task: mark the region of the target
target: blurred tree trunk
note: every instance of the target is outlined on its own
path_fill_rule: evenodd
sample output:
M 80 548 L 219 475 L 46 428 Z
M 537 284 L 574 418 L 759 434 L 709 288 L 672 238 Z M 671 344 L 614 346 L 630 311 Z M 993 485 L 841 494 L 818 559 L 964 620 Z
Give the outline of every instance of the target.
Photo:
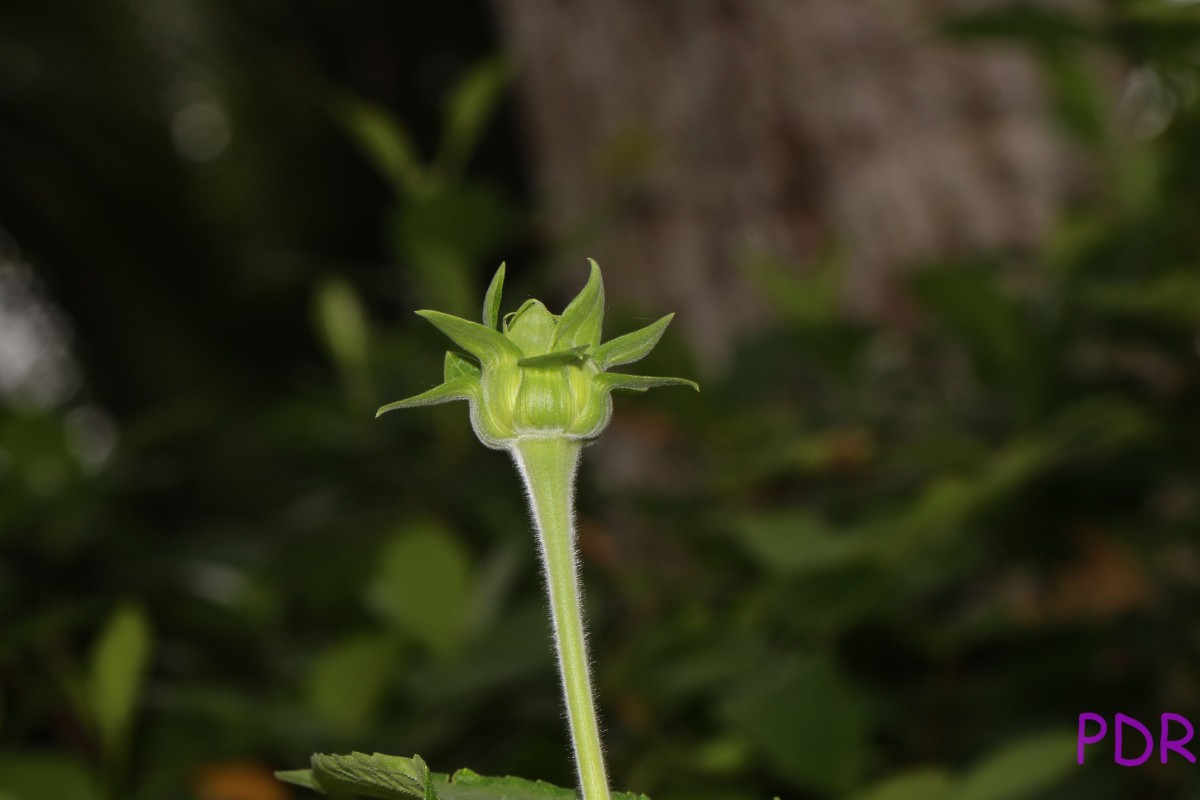
M 620 0 L 592 3 L 563 0 L 494 0 L 503 36 L 518 65 L 527 130 L 543 196 L 558 234 L 585 242 L 619 289 L 649 307 L 678 309 L 693 345 L 709 360 L 727 357 L 735 336 L 761 320 L 767 304 L 738 268 L 743 258 L 758 253 L 803 266 L 831 241 L 843 244 L 849 257 L 844 298 L 851 312 L 882 319 L 903 315 L 899 278 L 917 262 L 986 250 L 1019 251 L 1036 243 L 1049 224 L 1073 172 L 1054 133 L 1033 60 L 1016 48 L 961 46 L 938 37 L 937 24 L 948 14 L 997 4 L 966 0 Z

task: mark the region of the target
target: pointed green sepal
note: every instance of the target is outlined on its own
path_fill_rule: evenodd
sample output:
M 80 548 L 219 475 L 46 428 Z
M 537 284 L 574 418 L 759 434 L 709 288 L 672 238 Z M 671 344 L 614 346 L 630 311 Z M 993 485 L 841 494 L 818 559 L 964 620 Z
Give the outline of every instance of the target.
M 563 350 L 582 345 L 595 349 L 600 343 L 604 302 L 604 292 L 600 269 L 594 260 L 589 259 L 591 270 L 588 281 L 582 290 L 563 312 L 556 328 L 551 350 Z
M 463 377 L 469 377 L 478 380 L 482 374 L 479 366 L 456 352 L 447 351 L 444 361 L 444 382 L 450 382 Z
M 391 411 L 410 408 L 433 405 L 460 400 L 473 400 L 479 395 L 479 379 L 471 376 L 463 376 L 441 384 L 421 394 L 385 405 L 378 409 L 376 417 Z
M 674 377 L 644 376 L 613 373 L 601 373 L 594 378 L 605 390 L 624 389 L 638 391 L 645 391 L 652 388 L 667 386 L 688 386 L 699 392 L 699 386 L 696 382 L 686 379 Z
M 458 345 L 480 360 L 484 366 L 494 364 L 506 356 L 515 360 L 522 356 L 520 349 L 497 331 L 481 324 L 440 312 L 428 310 L 415 312 L 431 323 Z
M 567 350 L 550 353 L 538 356 L 523 358 L 518 361 L 518 366 L 523 367 L 545 368 L 559 366 L 574 366 L 581 365 L 589 359 L 586 345 L 581 345 Z
M 495 274 L 486 292 L 484 301 L 482 318 L 484 326 L 496 331 L 498 325 L 500 308 L 506 269 L 506 264 L 502 263 Z
M 616 338 L 599 346 L 591 356 L 602 369 L 636 362 L 648 355 L 661 339 L 673 317 L 672 313 L 643 328 Z

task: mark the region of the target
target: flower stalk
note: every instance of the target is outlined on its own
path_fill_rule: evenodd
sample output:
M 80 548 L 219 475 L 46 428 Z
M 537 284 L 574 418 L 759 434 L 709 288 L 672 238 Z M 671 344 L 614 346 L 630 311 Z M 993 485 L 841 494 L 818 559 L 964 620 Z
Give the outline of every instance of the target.
M 581 450 L 580 442 L 563 438 L 528 439 L 513 446 L 512 455 L 525 485 L 537 534 L 548 594 L 561 680 L 580 785 L 584 800 L 609 800 L 609 790 L 591 681 L 582 611 L 582 595 L 579 577 L 574 511 L 574 483 Z
M 471 424 L 483 445 L 510 452 L 523 479 L 538 539 L 569 726 L 583 800 L 610 800 L 587 652 L 574 521 L 574 485 L 582 447 L 600 435 L 612 417 L 611 393 L 618 389 L 638 391 L 669 385 L 699 386 L 687 379 L 614 373 L 607 369 L 640 360 L 654 348 L 672 318 L 671 314 L 642 329 L 601 344 L 604 295 L 599 268 L 593 260 L 588 283 L 561 315 L 552 315 L 540 301 L 530 300 L 501 320 L 499 313 L 505 270 L 500 266 L 485 297 L 481 324 L 433 311 L 417 311 L 468 354 L 446 353 L 443 383 L 422 394 L 381 407 L 379 413 L 458 400 L 469 401 Z

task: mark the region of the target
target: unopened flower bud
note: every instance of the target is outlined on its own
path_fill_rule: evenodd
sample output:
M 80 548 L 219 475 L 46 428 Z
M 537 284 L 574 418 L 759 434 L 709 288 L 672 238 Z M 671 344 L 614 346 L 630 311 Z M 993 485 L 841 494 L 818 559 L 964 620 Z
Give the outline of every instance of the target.
M 505 270 L 501 264 L 484 299 L 483 325 L 435 311 L 418 311 L 471 356 L 447 353 L 443 383 L 427 392 L 381 407 L 380 412 L 465 399 L 470 403 L 473 429 L 485 446 L 507 450 L 521 440 L 558 437 L 588 441 L 600 435 L 611 419 L 611 393 L 615 388 L 641 391 L 658 386 L 684 385 L 699 389 L 694 382 L 679 378 L 629 375 L 605 371 L 610 367 L 635 362 L 651 352 L 674 315 L 669 315 L 642 329 L 604 343 L 600 343 L 604 298 L 600 270 L 593 260 L 589 281 L 561 315 L 553 315 L 540 301 L 530 300 L 500 321 L 499 308 Z

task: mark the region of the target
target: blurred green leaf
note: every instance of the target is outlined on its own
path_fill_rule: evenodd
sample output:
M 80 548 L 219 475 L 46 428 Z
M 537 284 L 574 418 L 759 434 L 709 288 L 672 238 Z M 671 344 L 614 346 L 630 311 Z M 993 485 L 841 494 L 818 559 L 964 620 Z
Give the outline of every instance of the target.
M 814 571 L 839 568 L 868 559 L 876 549 L 876 541 L 860 533 L 836 530 L 815 515 L 802 511 L 787 511 L 750 516 L 736 521 L 734 525 L 738 542 L 757 559 L 765 570 L 789 574 L 803 574 Z
M 642 657 L 646 662 L 639 671 L 646 689 L 663 704 L 706 693 L 725 695 L 729 685 L 761 665 L 768 650 L 761 631 L 728 631 L 721 638 L 706 637 L 699 639 L 696 631 L 685 637 L 678 637 L 681 632 L 661 630 L 652 642 L 643 642 L 646 652 Z
M 1098 77 L 1085 61 L 1085 54 L 1072 48 L 1066 48 L 1047 54 L 1042 61 L 1045 82 L 1049 88 L 1059 118 L 1064 127 L 1080 141 L 1095 148 L 1100 148 L 1107 141 L 1110 115 L 1106 106 L 1105 90 L 1102 86 Z
M 1145 441 L 1161 428 L 1159 421 L 1148 416 L 1147 409 L 1112 396 L 1094 395 L 1064 408 L 1054 421 L 1047 438 L 1051 445 L 1062 457 L 1080 460 L 1118 452 Z
M 360 635 L 329 647 L 317 657 L 310 670 L 307 686 L 309 708 L 326 724 L 340 734 L 354 734 L 364 730 L 379 707 L 398 662 L 396 645 L 387 638 L 375 635 Z
M 1147 23 L 1153 23 L 1180 28 L 1193 35 L 1200 35 L 1200 9 L 1186 0 L 1166 0 L 1128 0 L 1121 4 L 1122 17 L 1126 20 Z
M 955 794 L 955 800 L 1020 800 L 1051 788 L 1077 769 L 1075 735 L 1055 732 L 1032 736 L 1004 746 L 985 758 L 965 775 L 962 788 Z
M 749 277 L 759 288 L 763 296 L 783 316 L 794 325 L 801 326 L 826 325 L 840 322 L 840 299 L 845 277 L 845 253 L 835 247 L 827 247 L 815 263 L 803 265 L 788 264 L 766 254 L 755 254 L 743 259 L 740 265 Z
M 469 555 L 456 536 L 439 523 L 427 522 L 410 525 L 388 541 L 380 553 L 377 571 L 368 591 L 371 604 L 384 617 L 440 655 L 449 655 L 460 647 L 466 632 L 471 605 L 472 573 Z
M 8 752 L 0 756 L 0 797 L 13 800 L 99 800 L 100 795 L 85 764 L 75 758 L 58 753 Z
M 784 629 L 803 636 L 828 635 L 844 631 L 865 619 L 896 608 L 895 584 L 897 580 L 896 565 L 885 564 L 810 572 L 773 588 L 771 594 L 773 611 L 772 618 Z
M 984 368 L 1015 374 L 1024 359 L 1036 357 L 1017 303 L 1000 292 L 991 273 L 981 268 L 963 265 L 958 267 L 923 271 L 913 278 L 913 288 L 923 307 L 935 315 L 961 337 Z
M 766 757 L 777 773 L 808 789 L 823 792 L 844 792 L 853 789 L 860 781 L 866 766 L 868 749 L 866 704 L 828 656 L 817 654 L 803 657 L 788 657 L 759 671 L 734 690 L 723 705 L 723 715 L 735 729 L 750 740 Z
M 319 283 L 314 295 L 314 317 L 319 338 L 339 371 L 351 408 L 358 410 L 369 408 L 373 401 L 369 362 L 369 343 L 370 335 L 367 314 L 355 289 L 342 278 L 330 277 Z
M 143 611 L 137 606 L 127 605 L 119 608 L 110 616 L 94 645 L 90 656 L 86 696 L 101 743 L 107 752 L 120 752 L 125 748 L 143 679 L 149 663 L 152 646 L 150 624 Z
M 854 800 L 958 800 L 957 795 L 952 792 L 955 782 L 944 770 L 928 768 L 915 770 L 891 777 L 877 784 L 865 792 L 854 796 Z
M 315 316 L 322 341 L 330 355 L 337 361 L 360 369 L 366 362 L 369 336 L 366 314 L 358 295 L 352 286 L 343 279 L 334 277 L 321 281 L 315 293 Z
M 1009 8 L 1003 8 L 974 13 L 954 15 L 943 21 L 942 28 L 944 33 L 960 39 L 1007 39 L 1018 40 L 1046 48 L 1053 49 L 1091 37 L 1094 33 L 1080 17 L 1067 11 L 1024 4 Z
M 436 162 L 438 174 L 449 183 L 457 182 L 470 156 L 474 151 L 508 86 L 512 70 L 502 57 L 494 56 L 481 60 L 471 67 L 458 81 L 447 98 L 444 114 L 445 118 L 443 138 Z
M 1153 325 L 1165 322 L 1193 331 L 1200 323 L 1200 277 L 1188 271 L 1177 271 L 1147 279 L 1131 280 L 1118 283 L 1099 282 L 1085 286 L 1082 300 L 1093 308 Z
M 1054 342 L 1037 336 L 1038 330 L 1024 314 L 1020 303 L 1000 291 L 993 273 L 985 268 L 963 265 L 953 268 L 923 271 L 913 278 L 912 287 L 922 306 L 955 333 L 967 348 L 982 376 L 1019 402 L 1026 413 L 1032 413 L 1044 404 Z
M 899 514 L 883 515 L 876 523 L 881 529 L 891 531 L 881 541 L 880 550 L 893 565 L 902 564 L 913 555 L 911 548 L 930 545 L 962 533 L 964 528 L 981 512 L 1006 500 L 1060 461 L 1065 454 L 1062 444 L 1053 437 L 1044 435 L 1039 437 L 1013 441 L 982 465 L 983 473 L 976 475 L 939 475 L 922 488 L 905 511 Z
M 355 97 L 342 95 L 330 104 L 334 119 L 339 122 L 380 174 L 390 182 L 398 195 L 408 197 L 419 197 L 429 188 L 429 177 L 403 124 L 386 110 Z
M 1156 214 L 1162 214 L 1163 210 L 1155 207 L 1164 201 L 1160 187 L 1164 177 L 1163 172 L 1166 160 L 1164 152 L 1151 146 L 1133 147 L 1126 158 L 1115 161 L 1112 166 L 1114 189 L 1121 202 L 1131 215 L 1145 215 L 1151 218 Z
M 396 212 L 390 236 L 403 264 L 421 291 L 425 304 L 466 318 L 477 319 L 477 265 L 490 258 L 511 234 L 515 217 L 509 204 L 499 192 L 489 186 L 466 184 L 443 189 L 405 203 Z

